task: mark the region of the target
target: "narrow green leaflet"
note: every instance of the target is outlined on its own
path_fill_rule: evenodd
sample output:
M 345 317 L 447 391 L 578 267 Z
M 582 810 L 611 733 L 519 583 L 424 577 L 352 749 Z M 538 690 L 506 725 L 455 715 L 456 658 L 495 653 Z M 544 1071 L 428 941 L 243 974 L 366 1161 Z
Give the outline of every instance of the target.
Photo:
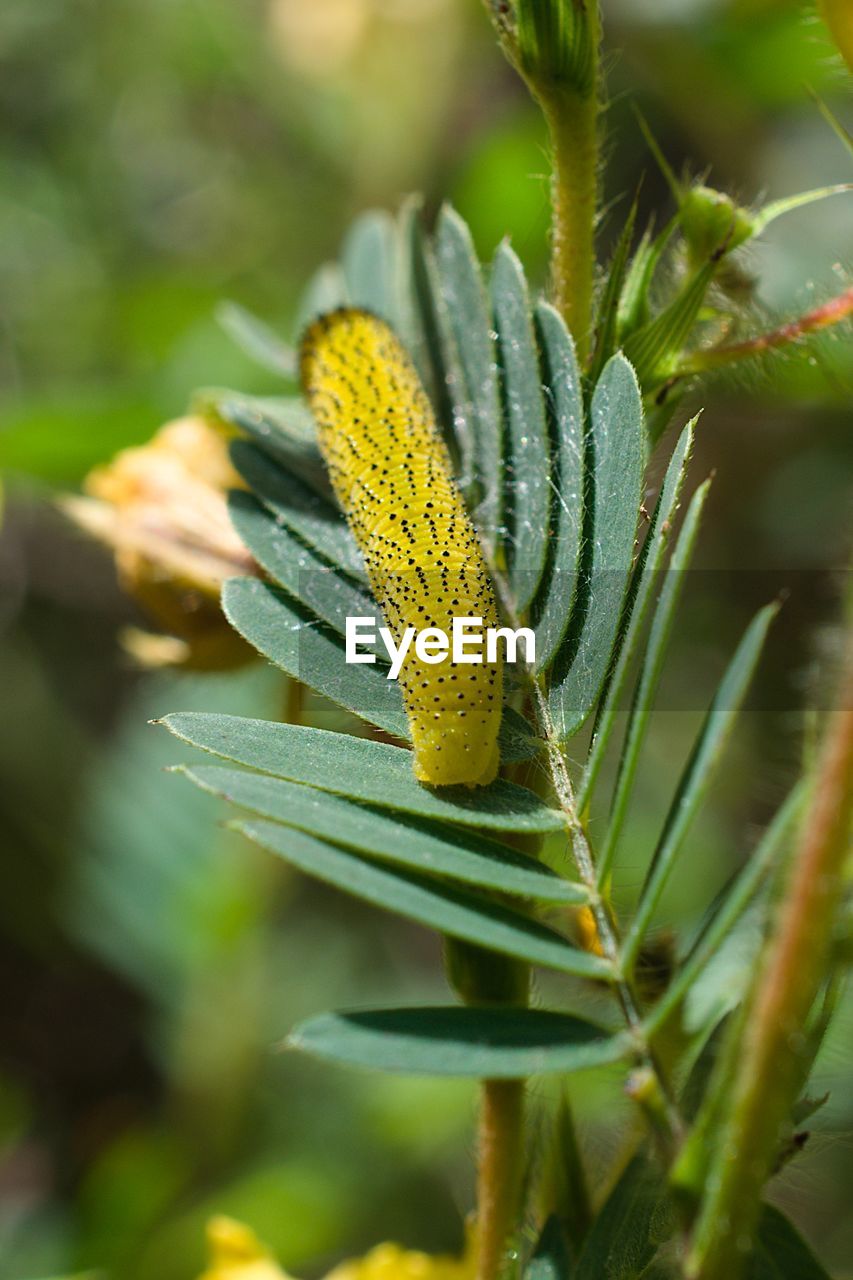
M 435 236 L 435 251 L 439 281 L 459 355 L 464 392 L 456 398 L 468 406 L 464 416 L 471 424 L 477 475 L 482 486 L 476 514 L 477 525 L 487 545 L 493 550 L 502 517 L 502 419 L 491 317 L 480 268 L 467 225 L 451 207 L 445 205 L 439 216 Z
M 806 792 L 803 782 L 796 785 L 771 822 L 749 859 L 727 887 L 716 909 L 661 998 L 655 1005 L 645 1022 L 647 1036 L 651 1036 L 665 1023 L 730 935 L 776 864 L 781 850 L 794 829 L 796 821 L 802 810 Z
M 565 1234 L 557 1217 L 553 1214 L 546 1222 L 538 1241 L 534 1252 L 523 1273 L 524 1280 L 572 1280 L 575 1273 Z
M 337 262 L 331 262 L 323 265 L 315 272 L 301 296 L 297 311 L 295 334 L 297 342 L 301 340 L 303 332 L 314 319 L 323 314 L 349 304 L 349 297 L 343 272 Z
M 492 273 L 492 301 L 498 338 L 506 428 L 505 501 L 508 546 L 507 553 L 509 582 L 518 614 L 524 614 L 536 594 L 544 569 L 548 545 L 551 498 L 548 438 L 540 368 L 527 287 L 521 262 L 506 242 L 496 252 Z
M 239 821 L 232 825 L 251 840 L 279 856 L 298 869 L 363 900 L 445 934 L 536 965 L 579 976 L 607 978 L 612 972 L 606 960 L 577 948 L 551 929 L 486 897 L 451 886 L 437 879 L 381 864 L 314 838 L 303 832 L 264 820 Z
M 309 410 L 302 399 L 297 397 L 256 397 L 229 390 L 202 392 L 223 419 L 249 433 L 271 454 L 289 464 L 292 454 L 292 449 L 297 446 L 321 462 L 315 426 Z
M 280 585 L 314 614 L 341 635 L 345 634 L 347 617 L 372 617 L 378 627 L 381 620 L 372 596 L 349 577 L 328 564 L 296 537 L 285 525 L 281 524 L 250 494 L 243 491 L 233 491 L 229 497 L 229 513 L 236 532 L 259 565 Z
M 329 503 L 334 501 L 326 469 L 318 448 L 314 423 L 304 403 L 296 398 L 251 397 L 228 391 L 207 391 L 197 398 L 203 413 L 213 412 L 219 420 L 237 428 L 249 436 L 267 456 L 283 466 L 284 470 L 296 476 Z
M 613 801 L 603 847 L 599 856 L 599 883 L 604 884 L 611 868 L 626 817 L 644 741 L 661 675 L 678 605 L 686 579 L 701 521 L 701 517 L 710 487 L 710 481 L 706 481 L 693 496 L 668 567 L 655 611 L 634 697 L 621 755 Z
M 260 774 L 218 766 L 197 766 L 180 770 L 195 784 L 259 815 L 366 854 L 424 872 L 504 893 L 552 902 L 583 903 L 589 899 L 584 887 L 563 879 L 542 864 L 504 844 L 460 829 L 408 816 L 405 820 L 386 810 L 370 807 L 303 785 Z
M 535 315 L 543 368 L 543 377 L 551 418 L 551 453 L 556 462 L 549 525 L 551 536 L 544 584 L 533 610 L 536 638 L 536 666 L 539 672 L 548 668 L 567 632 L 578 579 L 582 532 L 584 425 L 582 387 L 573 341 L 560 314 L 549 304 L 539 303 Z
M 593 394 L 587 449 L 584 524 L 584 536 L 587 552 L 575 607 L 570 638 L 552 669 L 549 696 L 550 713 L 559 737 L 565 738 L 577 731 L 591 712 L 606 675 L 618 631 L 633 558 L 638 515 L 642 492 L 645 451 L 642 404 L 638 385 L 630 364 L 619 354 L 609 361 Z
M 623 293 L 631 243 L 633 238 L 637 212 L 638 192 L 634 198 L 616 245 L 608 273 L 607 281 L 597 308 L 594 350 L 588 373 L 591 383 L 596 383 L 607 360 L 615 354 L 619 346 L 618 324 L 620 299 Z
M 752 1257 L 746 1272 L 746 1280 L 831 1280 L 830 1275 L 816 1257 L 795 1226 L 774 1206 L 765 1203 L 762 1209 L 757 1238 Z
M 672 1216 L 661 1174 L 639 1155 L 630 1162 L 600 1211 L 587 1238 L 573 1280 L 635 1280 L 652 1260 L 660 1245 L 672 1232 Z
M 399 322 L 398 297 L 399 246 L 397 229 L 394 219 L 383 210 L 371 210 L 364 213 L 353 222 L 345 238 L 341 253 L 341 262 L 349 302 L 356 307 L 368 309 L 395 327 Z
M 646 878 L 635 915 L 624 943 L 623 960 L 626 970 L 631 970 L 662 893 L 676 862 L 691 824 L 710 787 L 717 766 L 733 729 L 738 713 L 755 670 L 770 625 L 778 611 L 778 605 L 772 603 L 759 612 L 748 628 L 722 680 L 681 778 Z
M 595 722 L 592 745 L 578 793 L 578 804 L 581 811 L 586 808 L 613 731 L 634 658 L 639 646 L 647 611 L 670 538 L 692 452 L 694 437 L 694 419 L 684 428 L 671 458 L 631 585 L 619 644 Z
M 425 235 L 419 219 L 414 221 L 404 245 L 409 251 L 409 269 L 420 315 L 424 356 L 430 366 L 433 385 L 434 406 L 454 461 L 458 481 L 470 510 L 475 510 L 480 496 L 480 484 L 477 468 L 475 427 L 450 310 L 442 288 L 434 239 Z
M 462 380 L 455 346 L 438 280 L 438 270 L 432 244 L 423 227 L 420 204 L 409 200 L 402 211 L 400 225 L 402 265 L 401 272 L 408 311 L 400 332 L 418 368 L 450 451 L 465 495 L 470 499 L 473 474 L 472 439 L 460 402 Z
M 678 223 L 677 213 L 657 235 L 653 236 L 650 229 L 645 232 L 628 268 L 619 305 L 618 328 L 620 342 L 648 322 L 650 306 L 649 296 L 657 267 Z
M 355 664 L 346 662 L 343 642 L 320 624 L 317 618 L 273 586 L 253 578 L 235 578 L 225 583 L 222 593 L 222 608 L 229 622 L 257 650 L 292 677 L 368 722 L 402 739 L 410 736 L 400 688 L 397 681 L 387 679 L 385 669 L 377 664 Z
M 226 715 L 180 712 L 165 717 L 160 723 L 188 744 L 250 768 L 390 809 L 464 825 L 504 831 L 544 832 L 562 829 L 563 815 L 548 806 L 530 790 L 501 779 L 485 787 L 447 787 L 431 789 L 418 783 L 412 773 L 412 754 L 404 748 L 313 728 Z
M 782 216 L 806 205 L 840 194 L 845 194 L 853 190 L 853 185 L 846 183 L 832 185 L 797 193 L 768 203 L 753 216 L 751 234 L 754 237 L 762 234 L 771 223 Z
M 260 366 L 289 380 L 293 379 L 297 373 L 295 352 L 285 344 L 274 330 L 248 310 L 233 301 L 224 301 L 217 308 L 216 315 L 218 322 L 239 348 Z
M 338 509 L 311 490 L 268 458 L 260 448 L 245 441 L 235 441 L 231 447 L 231 456 L 236 469 L 256 497 L 274 516 L 333 564 L 362 580 L 366 577 L 362 559 L 354 539 Z
M 697 270 L 673 301 L 653 319 L 626 339 L 624 347 L 625 353 L 632 363 L 644 391 L 648 393 L 674 372 L 678 357 L 693 329 L 718 264 L 713 259 Z
M 505 704 L 503 708 L 498 740 L 500 748 L 501 760 L 506 763 L 528 760 L 544 749 L 544 741 L 538 736 L 529 721 L 512 707 Z
M 313 1017 L 293 1029 L 285 1045 L 342 1064 L 409 1075 L 515 1079 L 538 1074 L 575 1071 L 619 1060 L 631 1052 L 624 1037 L 607 1035 L 602 1030 L 575 1017 L 556 1012 L 518 1008 L 443 1006 L 328 1013 Z

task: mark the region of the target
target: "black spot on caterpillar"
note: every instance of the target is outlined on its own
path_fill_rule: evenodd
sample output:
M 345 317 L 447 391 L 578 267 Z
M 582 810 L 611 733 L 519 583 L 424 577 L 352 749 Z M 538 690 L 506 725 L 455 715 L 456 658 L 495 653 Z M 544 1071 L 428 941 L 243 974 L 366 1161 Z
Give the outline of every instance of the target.
M 454 617 L 481 617 L 483 630 L 498 625 L 495 596 L 478 538 L 454 478 L 450 457 L 438 429 L 430 402 L 406 351 L 390 327 L 371 313 L 343 308 L 318 319 L 306 330 L 301 353 L 302 385 L 318 428 L 319 443 L 338 499 L 363 556 L 374 594 L 397 644 L 408 626 L 420 631 L 433 626 L 450 636 Z M 398 675 L 414 744 L 413 769 L 418 780 L 435 785 L 486 784 L 494 779 L 500 761 L 497 742 L 502 708 L 502 661 L 486 663 L 483 648 L 472 645 L 469 652 L 482 658 L 479 664 L 454 663 L 449 655 L 437 664 L 425 664 L 410 646 Z M 481 641 L 480 627 L 468 630 Z

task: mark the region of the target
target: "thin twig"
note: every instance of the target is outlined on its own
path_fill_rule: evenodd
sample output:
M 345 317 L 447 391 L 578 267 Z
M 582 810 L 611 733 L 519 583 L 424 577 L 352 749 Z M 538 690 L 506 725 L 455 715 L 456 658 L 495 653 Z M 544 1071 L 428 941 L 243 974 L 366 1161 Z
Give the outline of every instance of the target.
M 477 1206 L 478 1256 L 477 1280 L 493 1280 L 501 1274 L 506 1257 L 509 1237 L 518 1216 L 518 1204 L 521 1185 L 524 1082 L 520 1080 L 483 1080 L 479 1126 Z
M 853 316 L 853 285 L 845 291 L 814 309 L 768 333 L 739 342 L 695 352 L 687 358 L 677 371 L 676 376 L 687 376 L 760 356 L 766 353 L 794 343 L 802 338 L 840 323 Z
M 564 820 L 578 874 L 590 894 L 590 908 L 594 917 L 600 945 L 613 970 L 614 986 L 626 1023 L 634 1038 L 638 1056 L 656 1081 L 669 1134 L 670 1144 L 673 1148 L 684 1130 L 673 1091 L 645 1033 L 643 1022 L 632 987 L 621 971 L 621 945 L 615 921 L 598 888 L 596 867 L 587 835 L 578 813 L 567 763 L 554 728 L 544 691 L 538 681 L 534 681 L 537 717 L 546 742 L 552 782 Z

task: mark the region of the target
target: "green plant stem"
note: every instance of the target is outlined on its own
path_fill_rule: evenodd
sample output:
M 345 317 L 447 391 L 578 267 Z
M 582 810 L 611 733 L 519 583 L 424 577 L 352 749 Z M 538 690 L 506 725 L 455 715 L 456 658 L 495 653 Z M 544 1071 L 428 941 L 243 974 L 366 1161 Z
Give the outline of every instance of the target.
M 481 1084 L 481 1092 L 477 1158 L 477 1221 L 478 1259 L 477 1280 L 498 1280 L 508 1256 L 508 1244 L 518 1227 L 522 1181 L 524 1080 L 484 1080 Z M 445 938 L 445 954 L 448 978 L 463 1000 L 470 1005 L 527 1005 L 529 997 L 529 971 L 527 966 L 464 941 Z
M 673 1089 L 646 1033 L 632 985 L 623 975 L 621 965 L 621 944 L 615 920 L 599 888 L 597 870 L 586 831 L 579 815 L 568 765 L 552 720 L 543 684 L 528 671 L 528 688 L 538 724 L 546 744 L 551 784 L 563 815 L 574 862 L 580 878 L 590 895 L 589 906 L 593 915 L 602 952 L 612 967 L 614 986 L 626 1023 L 635 1043 L 638 1062 L 647 1072 L 655 1087 L 635 1096 L 638 1103 L 647 1113 L 653 1133 L 666 1163 L 670 1164 L 683 1136 L 684 1128 Z M 509 587 L 503 574 L 492 564 L 490 568 L 506 617 L 514 628 L 520 627 L 522 619 L 517 616 Z
M 612 965 L 615 990 L 627 1025 L 634 1038 L 638 1060 L 647 1071 L 655 1086 L 654 1091 L 647 1090 L 637 1100 L 644 1106 L 648 1103 L 655 1114 L 653 1130 L 662 1147 L 665 1158 L 671 1160 L 682 1135 L 683 1127 L 672 1087 L 647 1037 L 633 988 L 622 972 L 620 958 L 621 945 L 615 921 L 598 888 L 596 868 L 586 831 L 579 817 L 567 763 L 553 727 L 545 695 L 539 682 L 535 682 L 537 717 L 546 741 L 552 784 L 565 821 L 566 829 L 578 874 L 590 893 L 590 903 L 602 952 Z
M 520 1080 L 484 1080 L 482 1086 L 478 1147 L 478 1178 L 477 1195 L 478 1255 L 477 1280 L 496 1280 L 502 1273 L 507 1255 L 507 1243 L 517 1224 L 522 1177 L 524 1082 Z
M 596 261 L 594 244 L 598 202 L 600 65 L 599 51 L 601 28 L 598 0 L 524 0 L 524 15 L 520 0 L 512 7 L 497 0 L 483 0 L 503 50 L 543 112 L 549 134 L 553 171 L 551 194 L 551 300 L 563 316 L 573 337 L 579 361 L 586 364 L 590 353 L 593 324 L 593 304 Z M 560 3 L 576 13 L 559 13 Z
M 760 335 L 740 342 L 695 352 L 688 356 L 676 372 L 677 377 L 693 375 L 763 355 L 769 352 L 794 343 L 810 335 L 849 319 L 853 314 L 853 286 L 807 313 L 766 334 Z
M 733 1095 L 706 1182 L 706 1190 L 683 1271 L 690 1280 L 737 1280 L 749 1254 L 760 1208 L 762 1190 L 778 1154 L 780 1138 L 802 1082 L 801 1062 L 806 1046 L 805 1025 L 826 976 L 838 904 L 841 898 L 853 805 L 853 636 L 838 700 L 819 763 L 814 791 L 774 933 L 767 946 L 758 977 L 741 1022 L 743 1037 L 737 1051 Z
M 592 91 L 586 94 L 569 89 L 541 95 L 531 86 L 544 114 L 549 130 L 553 168 L 551 201 L 552 209 L 551 240 L 551 300 L 563 316 L 574 339 L 580 364 L 585 364 L 590 352 L 595 264 L 594 240 L 597 208 L 599 154 L 597 73 Z

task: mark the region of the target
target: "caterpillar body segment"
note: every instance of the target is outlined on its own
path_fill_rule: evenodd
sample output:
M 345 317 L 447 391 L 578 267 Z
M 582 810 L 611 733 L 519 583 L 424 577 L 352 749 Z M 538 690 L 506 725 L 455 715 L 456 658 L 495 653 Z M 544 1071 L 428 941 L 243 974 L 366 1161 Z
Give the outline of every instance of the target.
M 495 597 L 481 547 L 453 475 L 451 461 L 423 386 L 403 346 L 386 323 L 365 311 L 345 308 L 321 317 L 309 327 L 303 341 L 301 361 L 302 384 L 318 428 L 318 439 L 337 497 L 361 551 L 373 591 L 397 645 L 407 629 L 438 628 L 449 637 L 454 618 L 481 618 L 483 627 L 468 627 L 471 636 L 498 624 Z M 398 675 L 414 745 L 414 775 L 431 785 L 486 784 L 494 779 L 499 764 L 498 738 L 502 706 L 502 661 L 487 663 L 482 645 L 469 647 L 479 663 L 452 662 L 450 654 L 431 664 L 420 659 L 411 643 Z

